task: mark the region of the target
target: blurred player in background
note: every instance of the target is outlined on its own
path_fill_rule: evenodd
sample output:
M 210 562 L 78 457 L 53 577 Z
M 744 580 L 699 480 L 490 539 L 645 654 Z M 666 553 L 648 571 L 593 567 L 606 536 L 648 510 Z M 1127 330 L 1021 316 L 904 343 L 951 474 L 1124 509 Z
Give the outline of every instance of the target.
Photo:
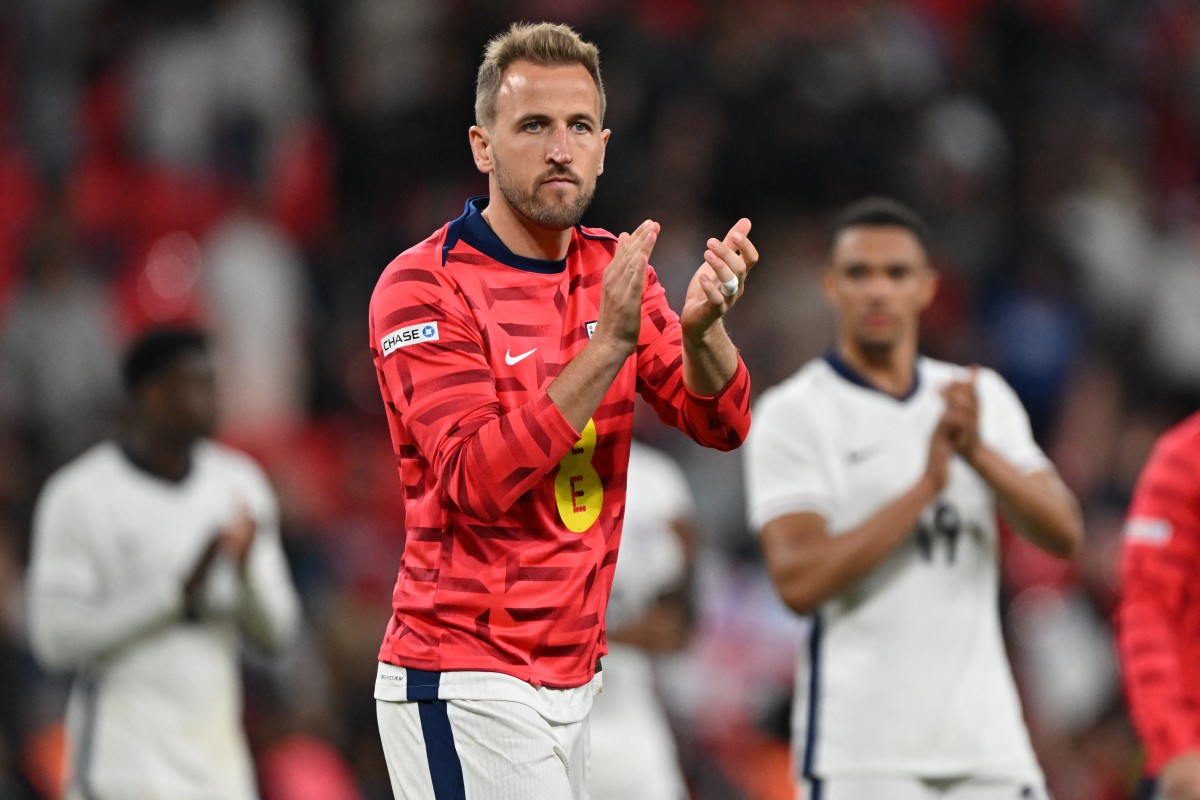
M 1118 645 L 1131 717 L 1146 749 L 1145 782 L 1138 798 L 1148 800 L 1200 800 L 1200 411 L 1162 435 L 1139 477 L 1126 522 L 1122 548 L 1120 593 L 1116 614 Z
M 669 456 L 634 440 L 630 452 L 627 495 L 622 542 L 606 616 L 609 650 L 604 660 L 605 690 L 596 698 L 591 717 L 592 771 L 591 800 L 680 800 L 688 795 L 680 768 L 673 735 L 655 684 L 655 654 L 679 650 L 685 645 L 691 628 L 690 579 L 694 542 L 692 494 L 682 469 Z
M 1081 515 L 1074 499 L 1031 436 L 1027 415 L 1011 388 L 995 372 L 934 361 L 918 354 L 918 319 L 937 289 L 925 225 L 911 209 L 889 199 L 871 198 L 847 208 L 833 225 L 825 291 L 837 317 L 836 342 L 829 352 L 762 396 L 755 409 L 756 423 L 748 441 L 746 482 L 751 526 L 759 532 L 769 571 L 786 605 L 813 618 L 811 635 L 796 676 L 792 745 L 801 797 L 807 800 L 1042 800 L 1048 795 L 1031 747 L 1004 648 L 999 615 L 997 505 L 1017 530 L 1050 553 L 1068 557 L 1082 540 Z
M 205 336 L 189 329 L 152 331 L 133 345 L 122 366 L 130 414 L 121 438 L 97 445 L 51 476 L 37 504 L 29 579 L 30 634 L 35 654 L 49 668 L 75 671 L 67 715 L 69 800 L 134 800 L 204 798 L 249 800 L 258 796 L 254 771 L 243 731 L 239 646 L 243 635 L 265 651 L 277 651 L 292 639 L 299 625 L 299 606 L 280 543 L 276 502 L 264 473 L 246 456 L 209 440 L 216 426 L 214 373 Z
M 578 224 L 593 195 L 608 141 L 597 50 L 564 25 L 516 25 L 490 42 L 479 70 L 471 147 L 477 169 L 488 176 L 488 196 L 469 200 L 462 215 L 392 261 L 378 281 L 370 306 L 371 344 L 406 503 L 406 540 L 375 687 L 380 729 L 395 794 L 403 798 L 490 797 L 557 800 L 587 796 L 587 718 L 606 647 L 604 617 L 619 543 L 635 392 L 652 404 L 660 418 L 706 446 L 728 450 L 741 444 L 749 425 L 749 375 L 722 324 L 757 256 L 743 218 L 720 240 L 710 239 L 677 316 L 648 262 L 659 228 L 652 220 L 621 236 Z

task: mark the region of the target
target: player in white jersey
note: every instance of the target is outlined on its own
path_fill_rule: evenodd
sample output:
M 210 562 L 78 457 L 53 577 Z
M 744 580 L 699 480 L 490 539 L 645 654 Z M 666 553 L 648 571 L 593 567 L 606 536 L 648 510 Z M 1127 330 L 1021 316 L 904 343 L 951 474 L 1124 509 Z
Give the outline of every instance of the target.
M 918 355 L 918 318 L 937 292 L 924 224 L 909 208 L 888 199 L 871 198 L 849 207 L 834 224 L 825 290 L 838 318 L 834 349 L 760 397 L 748 443 L 746 479 L 750 525 L 759 532 L 769 571 L 783 600 L 795 611 L 812 616 L 812 634 L 798 666 L 793 719 L 794 757 L 800 796 L 806 800 L 1043 800 L 1047 791 L 1025 729 L 1002 638 L 998 612 L 997 505 L 1014 528 L 1047 551 L 1066 558 L 1083 538 L 1079 506 L 1033 439 L 1025 411 L 1009 386 L 992 370 L 959 367 Z
M 254 772 L 243 731 L 239 647 L 242 634 L 264 650 L 276 651 L 292 639 L 299 624 L 299 606 L 279 541 L 277 505 L 265 475 L 247 456 L 208 440 L 215 425 L 214 377 L 205 338 L 195 331 L 172 330 L 149 333 L 130 349 L 123 371 L 133 414 L 120 440 L 101 443 L 53 475 L 38 500 L 29 578 L 30 635 L 35 653 L 47 667 L 76 672 L 67 711 L 68 800 L 249 800 L 258 797 Z
M 620 552 L 606 614 L 609 649 L 603 660 L 604 690 L 595 699 L 591 715 L 591 800 L 681 800 L 688 796 L 668 720 L 655 686 L 654 654 L 682 648 L 691 623 L 687 596 L 691 554 L 693 499 L 682 469 L 669 456 L 633 440 L 629 459 L 627 500 Z

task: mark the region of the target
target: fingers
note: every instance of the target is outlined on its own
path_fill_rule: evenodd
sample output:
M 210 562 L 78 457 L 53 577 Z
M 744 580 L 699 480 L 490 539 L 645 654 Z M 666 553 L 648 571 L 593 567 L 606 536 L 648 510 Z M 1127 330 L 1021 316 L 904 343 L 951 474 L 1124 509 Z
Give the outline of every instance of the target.
M 612 259 L 603 274 L 603 289 L 596 334 L 607 340 L 614 340 L 631 349 L 636 343 L 640 330 L 641 305 L 650 255 L 656 242 L 660 226 L 652 220 L 646 220 L 631 233 L 621 233 Z
M 731 237 L 736 234 L 744 237 L 748 235 L 751 229 L 752 225 L 751 221 L 747 218 L 741 218 L 732 226 L 727 235 L 727 240 Z
M 219 533 L 217 539 L 219 546 L 223 550 L 239 564 L 243 563 L 257 532 L 257 524 L 245 504 L 240 504 L 233 519 L 227 527 Z
M 932 480 L 934 487 L 939 491 L 944 487 L 948 479 L 950 458 L 955 449 L 953 439 L 953 431 L 951 427 L 943 416 L 936 427 L 930 441 L 925 473 L 928 478 Z
M 756 265 L 759 259 L 758 251 L 751 241 L 748 236 L 752 222 L 746 218 L 742 218 L 732 227 L 723 241 L 738 252 L 744 263 L 747 272 Z
M 618 245 L 609 268 L 615 268 L 627 277 L 634 278 L 636 272 L 647 264 L 660 228 L 659 224 L 651 220 L 646 220 L 635 229 L 633 233 L 622 233 L 618 238 Z
M 634 251 L 648 258 L 654 246 L 660 227 L 659 223 L 652 220 L 644 220 L 628 239 L 629 245 Z
M 725 239 L 720 241 L 711 237 L 706 243 L 704 258 L 714 277 L 717 294 L 713 299 L 718 302 L 722 302 L 737 295 L 743 287 L 746 276 L 750 269 L 757 261 L 757 251 L 749 240 L 741 233 L 736 231 L 736 226 Z
M 703 275 L 710 280 L 706 282 L 714 287 L 717 294 L 715 299 L 718 304 L 736 295 L 741 287 L 741 279 L 745 268 L 735 250 L 726 243 L 710 238 L 707 242 L 707 248 L 704 254 L 704 260 L 712 272 L 712 276 Z M 722 293 L 722 285 L 730 287 Z
M 742 292 L 747 273 L 758 262 L 758 251 L 748 237 L 751 224 L 750 219 L 742 218 L 733 226 L 722 240 L 711 238 L 707 241 L 704 256 L 705 263 L 711 271 L 711 276 L 705 271 L 700 272 L 700 284 L 710 302 L 719 306 L 730 303 Z
M 972 366 L 965 379 L 950 382 L 940 389 L 946 405 L 941 424 L 946 425 L 955 448 L 964 456 L 969 456 L 978 442 L 978 403 L 976 389 L 978 367 Z
M 979 369 L 977 365 L 973 365 L 969 369 L 965 379 L 952 381 L 944 385 L 940 391 L 948 406 L 974 406 L 977 402 L 976 387 Z

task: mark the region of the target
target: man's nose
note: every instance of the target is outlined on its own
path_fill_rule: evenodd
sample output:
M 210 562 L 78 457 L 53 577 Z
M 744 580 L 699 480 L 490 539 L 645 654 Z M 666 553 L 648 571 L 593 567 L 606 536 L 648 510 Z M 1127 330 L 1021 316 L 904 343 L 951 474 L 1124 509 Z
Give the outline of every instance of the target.
M 882 273 L 873 273 L 868 278 L 865 286 L 867 295 L 872 298 L 880 298 L 885 296 L 890 293 L 892 287 L 891 282 L 886 274 Z
M 564 127 L 559 127 L 554 129 L 547 144 L 546 158 L 548 162 L 560 164 L 570 163 L 573 159 L 569 144 L 569 131 Z

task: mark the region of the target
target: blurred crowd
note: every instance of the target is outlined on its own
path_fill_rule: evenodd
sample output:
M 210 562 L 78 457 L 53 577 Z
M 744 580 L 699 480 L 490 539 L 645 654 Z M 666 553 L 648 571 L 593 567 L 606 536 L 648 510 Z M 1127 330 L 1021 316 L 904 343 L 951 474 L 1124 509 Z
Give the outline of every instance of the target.
M 829 214 L 864 194 L 890 194 L 921 210 L 933 227 L 943 288 L 923 327 L 927 354 L 995 367 L 1022 396 L 1039 439 L 1085 507 L 1088 539 L 1080 557 L 1062 566 L 1014 540 L 1006 547 L 1003 604 L 1012 657 L 1038 752 L 1057 800 L 1121 800 L 1135 784 L 1139 754 L 1121 696 L 1110 627 L 1117 536 L 1133 482 L 1154 437 L 1200 401 L 1200 8 L 1187 0 L 502 0 L 14 0 L 0 5 L 0 797 L 46 799 L 56 796 L 65 682 L 38 669 L 28 653 L 21 596 L 33 505 L 46 475 L 119 424 L 118 353 L 131 336 L 161 322 L 201 322 L 217 343 L 225 439 L 251 452 L 268 469 L 283 503 L 285 545 L 306 610 L 304 642 L 279 665 L 248 660 L 247 720 L 267 800 L 390 798 L 374 717 L 373 670 L 402 543 L 402 506 L 367 342 L 366 307 L 374 281 L 389 259 L 458 214 L 466 197 L 487 191 L 468 154 L 476 66 L 486 40 L 516 19 L 566 21 L 600 46 L 612 140 L 587 224 L 622 231 L 652 217 L 664 226 L 652 260 L 676 308 L 708 238 L 748 215 L 762 258 L 728 324 L 760 392 L 828 348 L 832 323 L 818 290 Z M 777 602 L 744 519 L 739 456 L 702 450 L 664 428 L 650 441 L 683 463 L 698 501 L 697 630 L 687 650 L 659 664 L 660 686 L 678 732 L 685 769 L 697 799 L 788 797 L 786 727 L 795 649 L 805 627 Z

